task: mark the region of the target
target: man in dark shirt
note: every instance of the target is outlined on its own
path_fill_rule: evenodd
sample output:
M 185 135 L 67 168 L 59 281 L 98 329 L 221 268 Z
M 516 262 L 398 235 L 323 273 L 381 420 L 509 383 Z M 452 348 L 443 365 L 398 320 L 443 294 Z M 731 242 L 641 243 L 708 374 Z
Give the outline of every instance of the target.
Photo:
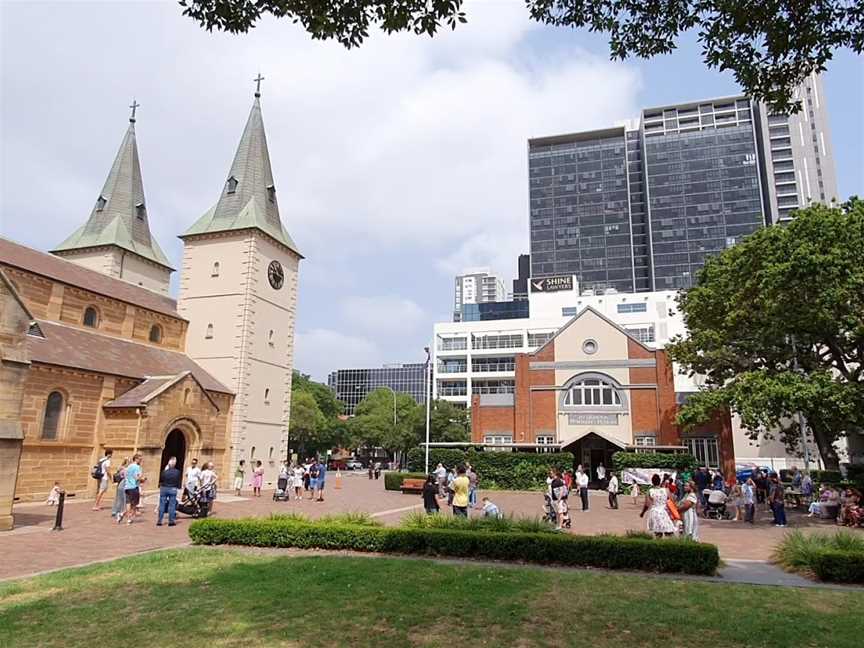
M 177 462 L 176 457 L 171 457 L 166 467 L 161 474 L 159 483 L 160 489 L 160 496 L 158 514 L 157 526 L 162 526 L 163 517 L 167 509 L 169 519 L 168 526 L 176 526 L 176 514 L 177 492 L 181 485 L 182 476 L 180 471 L 176 467 Z
M 706 503 L 703 491 L 707 488 L 708 482 L 708 476 L 705 468 L 701 467 L 696 470 L 693 479 L 697 488 L 697 498 L 704 509 Z

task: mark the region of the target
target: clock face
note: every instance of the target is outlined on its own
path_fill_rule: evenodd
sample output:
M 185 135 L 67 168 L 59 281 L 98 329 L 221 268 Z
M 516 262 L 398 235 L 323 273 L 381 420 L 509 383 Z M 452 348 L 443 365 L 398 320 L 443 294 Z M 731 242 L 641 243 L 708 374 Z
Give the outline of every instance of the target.
M 271 285 L 274 289 L 279 290 L 283 286 L 284 280 L 284 274 L 282 266 L 279 262 L 274 260 L 269 264 L 268 271 L 268 278 Z

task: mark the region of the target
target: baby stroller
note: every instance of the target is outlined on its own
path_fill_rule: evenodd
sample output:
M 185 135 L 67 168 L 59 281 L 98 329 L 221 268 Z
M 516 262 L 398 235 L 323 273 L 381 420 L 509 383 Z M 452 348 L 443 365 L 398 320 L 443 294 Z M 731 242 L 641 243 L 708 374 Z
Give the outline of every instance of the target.
M 210 504 L 208 500 L 204 497 L 202 489 L 195 489 L 194 491 L 184 488 L 182 500 L 178 503 L 176 508 L 178 512 L 188 515 L 194 518 L 206 518 L 209 512 Z
M 553 524 L 557 524 L 557 514 L 555 508 L 555 506 L 549 493 L 544 493 L 543 519 Z
M 727 520 L 732 517 L 727 510 L 726 504 L 727 496 L 722 490 L 713 490 L 707 488 L 703 490 L 703 494 L 706 504 L 704 511 L 704 517 L 708 519 L 723 520 Z
M 288 477 L 280 476 L 277 481 L 277 487 L 273 494 L 273 501 L 286 501 L 290 499 L 290 494 L 288 491 Z

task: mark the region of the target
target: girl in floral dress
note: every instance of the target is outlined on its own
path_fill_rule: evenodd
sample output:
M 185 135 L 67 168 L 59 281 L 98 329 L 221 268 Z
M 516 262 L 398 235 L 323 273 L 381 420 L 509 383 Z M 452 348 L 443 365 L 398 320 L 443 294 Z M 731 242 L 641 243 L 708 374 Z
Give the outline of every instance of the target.
M 684 486 L 685 496 L 679 504 L 679 511 L 683 514 L 684 532 L 684 536 L 694 541 L 699 542 L 699 525 L 698 516 L 696 511 L 697 505 L 696 485 L 691 481 L 687 481 Z
M 254 496 L 261 497 L 261 491 L 263 484 L 263 479 L 264 471 L 261 460 L 256 461 L 256 466 L 253 473 L 253 492 Z
M 675 526 L 671 519 L 667 507 L 668 497 L 668 491 L 660 486 L 661 480 L 659 475 L 655 474 L 652 478 L 652 488 L 648 491 L 640 517 L 644 517 L 645 513 L 649 513 L 647 524 L 648 531 L 652 533 L 657 537 L 672 536 L 675 531 Z

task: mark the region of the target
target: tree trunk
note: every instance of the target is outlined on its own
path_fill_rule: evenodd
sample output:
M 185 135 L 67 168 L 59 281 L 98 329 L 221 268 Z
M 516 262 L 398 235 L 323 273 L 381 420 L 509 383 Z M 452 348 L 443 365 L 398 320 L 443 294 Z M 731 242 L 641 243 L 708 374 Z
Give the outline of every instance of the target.
M 829 432 L 819 425 L 811 422 L 810 426 L 823 463 L 826 470 L 839 470 L 839 458 L 833 446 L 834 435 Z

